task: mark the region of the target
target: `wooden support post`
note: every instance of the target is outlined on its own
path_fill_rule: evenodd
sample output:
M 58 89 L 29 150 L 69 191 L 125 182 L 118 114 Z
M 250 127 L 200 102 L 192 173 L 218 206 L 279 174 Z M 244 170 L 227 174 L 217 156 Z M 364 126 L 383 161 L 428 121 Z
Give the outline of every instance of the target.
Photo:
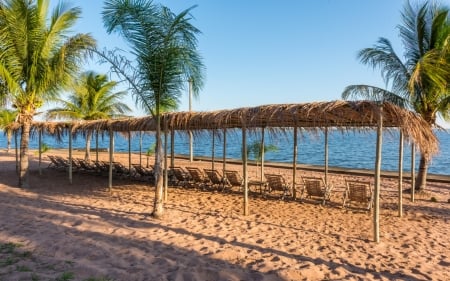
M 223 173 L 225 176 L 226 166 L 226 128 L 224 128 L 223 131 Z
M 164 202 L 167 202 L 168 198 L 168 172 L 169 174 L 168 165 L 168 158 L 167 160 L 168 152 L 168 135 L 167 120 L 165 120 L 164 125 L 164 173 L 163 171 L 164 177 Z
M 244 187 L 244 214 L 245 216 L 249 215 L 248 196 L 248 181 L 247 160 L 247 146 L 246 129 L 244 125 L 242 128 L 242 151 L 243 167 Z
M 411 143 L 411 201 L 414 202 L 415 200 L 415 144 L 413 143 Z
M 142 166 L 142 148 L 143 136 L 142 131 L 139 131 L 139 165 Z
M 69 183 L 72 184 L 72 126 L 70 126 L 69 129 Z
M 293 195 L 294 201 L 297 197 L 296 186 L 296 176 L 297 164 L 298 146 L 298 133 L 297 131 L 298 129 L 296 125 L 294 128 L 294 138 L 293 157 L 293 182 L 292 187 L 293 191 Z
M 99 153 L 98 149 L 99 150 L 98 144 L 99 146 L 98 139 L 98 129 L 96 132 L 96 162 L 98 162 L 98 151 Z
M 214 170 L 215 162 L 215 130 L 213 130 L 212 133 L 212 152 L 211 165 L 211 169 Z
M 41 166 L 42 160 L 42 131 L 40 128 L 39 133 L 39 137 L 38 135 L 39 140 L 38 155 L 39 159 L 38 163 L 39 169 L 39 175 L 42 175 L 42 170 Z
M 173 127 L 171 130 L 171 165 L 169 166 L 174 167 L 175 167 L 175 161 L 174 163 L 175 159 L 174 154 L 175 133 Z
M 131 134 L 131 133 L 132 132 L 128 131 L 128 166 L 129 166 L 128 168 L 131 176 L 132 159 L 131 161 Z
M 382 138 L 383 118 L 383 113 L 382 115 L 383 109 L 381 105 L 379 108 L 379 116 L 377 132 L 376 152 L 375 173 L 375 179 L 374 202 L 374 211 L 373 215 L 374 231 L 374 241 L 378 243 L 380 242 L 380 225 L 379 221 L 380 217 L 380 186 L 381 164 Z
M 108 186 L 110 193 L 112 190 L 112 183 L 113 165 L 113 159 L 114 141 L 114 133 L 110 128 L 109 133 L 109 140 L 110 144 L 109 153 L 109 177 Z
M 328 127 L 325 127 L 325 132 L 324 151 L 325 165 L 324 169 L 325 177 L 325 183 L 327 187 L 328 185 Z
M 404 140 L 403 133 L 400 129 L 399 144 L 399 163 L 398 170 L 399 176 L 398 174 L 399 179 L 398 186 L 399 195 L 398 202 L 398 213 L 399 217 L 403 217 L 403 199 L 402 201 L 403 193 L 403 185 L 402 187 L 403 181 L 403 146 Z
M 262 133 L 261 140 L 261 162 L 260 179 L 261 184 L 264 180 L 264 166 L 265 148 L 265 129 L 264 126 L 261 130 L 261 135 Z

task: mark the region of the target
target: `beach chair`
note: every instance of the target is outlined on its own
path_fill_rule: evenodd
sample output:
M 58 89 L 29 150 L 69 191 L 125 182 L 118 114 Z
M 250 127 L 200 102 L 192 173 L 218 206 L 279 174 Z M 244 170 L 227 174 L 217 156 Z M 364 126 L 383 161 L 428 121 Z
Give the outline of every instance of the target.
M 172 167 L 170 168 L 171 174 L 171 182 L 173 185 L 185 187 L 191 187 L 193 183 L 190 176 L 188 172 L 184 171 L 183 168 L 179 167 Z
M 145 181 L 154 181 L 155 179 L 154 175 L 153 166 L 145 167 L 139 164 L 132 164 L 132 166 L 134 170 L 132 174 L 133 177 L 140 180 Z
M 211 185 L 211 183 L 210 181 L 199 168 L 193 167 L 186 167 L 186 169 L 189 173 L 192 180 L 195 185 L 199 185 L 197 186 L 202 189 L 206 186 Z
M 80 164 L 81 170 L 91 173 L 97 172 L 97 168 L 94 164 L 87 160 L 81 159 L 77 159 L 79 166 Z
M 332 187 L 331 185 L 327 186 L 324 181 L 323 178 L 319 177 L 302 177 L 303 183 L 304 183 L 304 187 L 302 191 L 301 198 L 303 198 L 303 194 L 306 193 L 306 197 L 308 198 L 312 198 L 314 197 L 318 198 L 322 200 L 322 204 L 325 204 L 326 201 L 330 199 L 330 198 Z
M 225 188 L 230 185 L 227 184 L 224 178 L 224 177 L 221 176 L 217 170 L 208 169 L 204 169 L 205 174 L 206 174 L 210 181 L 211 186 L 216 186 L 219 191 L 224 191 Z
M 281 200 L 282 199 L 283 200 L 284 199 L 286 195 L 290 195 L 292 194 L 290 185 L 288 184 L 282 175 L 274 174 L 265 174 L 266 182 L 266 192 L 270 193 L 274 191 L 278 191 L 282 192 Z
M 226 170 L 225 172 L 224 170 L 225 178 L 226 182 L 230 185 L 230 188 L 238 186 L 240 192 L 243 187 L 243 179 L 237 171 Z
M 47 155 L 47 157 L 50 161 L 49 165 L 46 167 L 49 168 L 58 169 L 59 167 L 59 163 L 56 159 L 55 156 L 51 155 Z
M 344 194 L 343 207 L 344 208 L 352 203 L 355 203 L 364 206 L 364 209 L 369 210 L 372 208 L 373 198 L 373 192 L 372 187 L 370 182 L 366 181 L 362 181 L 346 180 L 346 189 Z

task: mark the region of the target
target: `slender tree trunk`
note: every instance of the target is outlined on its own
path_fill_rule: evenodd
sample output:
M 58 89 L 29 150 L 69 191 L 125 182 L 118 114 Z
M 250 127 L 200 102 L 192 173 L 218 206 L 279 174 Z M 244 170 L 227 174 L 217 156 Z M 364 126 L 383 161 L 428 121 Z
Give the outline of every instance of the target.
M 86 147 L 85 156 L 85 160 L 88 161 L 90 160 L 91 141 L 92 132 L 90 131 L 88 131 L 86 137 Z
M 420 163 L 419 161 L 419 166 L 416 183 L 415 190 L 416 192 L 419 191 L 425 190 L 426 186 L 427 177 L 428 165 L 428 161 L 426 155 L 422 154 L 421 153 Z
M 19 182 L 19 188 L 29 188 L 29 160 L 28 156 L 29 146 L 29 139 L 31 124 L 31 118 L 26 116 L 22 116 L 22 128 L 21 132 L 20 153 L 20 159 Z
M 11 145 L 12 133 L 9 129 L 6 133 L 7 133 L 7 148 L 6 152 L 9 153 Z
M 161 136 L 161 119 L 158 108 L 157 110 L 156 119 L 157 126 L 156 131 L 156 140 L 155 163 L 154 167 L 155 179 L 155 190 L 154 209 L 152 215 L 155 218 L 161 218 L 164 213 L 164 206 L 163 201 L 164 197 L 163 178 L 162 163 L 163 159 L 163 155 Z

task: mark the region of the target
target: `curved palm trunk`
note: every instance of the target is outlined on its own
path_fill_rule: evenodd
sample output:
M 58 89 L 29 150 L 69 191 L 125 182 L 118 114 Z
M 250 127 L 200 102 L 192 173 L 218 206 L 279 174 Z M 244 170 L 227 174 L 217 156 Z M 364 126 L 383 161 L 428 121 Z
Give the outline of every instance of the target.
M 31 124 L 31 118 L 24 117 L 23 119 L 21 135 L 20 148 L 20 158 L 19 181 L 19 187 L 24 188 L 29 188 L 29 161 L 28 157 L 29 145 L 29 139 Z
M 86 137 L 86 145 L 85 156 L 85 160 L 88 161 L 90 160 L 91 140 L 92 132 L 90 131 L 88 131 Z
M 163 178 L 162 163 L 163 159 L 163 155 L 161 135 L 161 127 L 160 116 L 159 111 L 156 115 L 156 121 L 157 125 L 156 132 L 156 140 L 155 163 L 154 167 L 155 179 L 155 190 L 154 209 L 152 215 L 155 218 L 162 218 L 164 211 L 163 198 L 164 200 Z
M 416 191 L 420 191 L 425 190 L 426 186 L 427 177 L 428 165 L 428 161 L 426 155 L 422 154 L 421 153 L 420 163 L 419 161 L 419 166 L 416 183 L 415 190 Z

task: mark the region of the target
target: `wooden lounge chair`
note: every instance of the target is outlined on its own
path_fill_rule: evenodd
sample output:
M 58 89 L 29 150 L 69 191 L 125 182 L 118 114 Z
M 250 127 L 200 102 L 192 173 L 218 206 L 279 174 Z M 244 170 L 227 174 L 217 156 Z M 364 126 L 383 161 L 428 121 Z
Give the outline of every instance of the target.
M 303 198 L 303 195 L 306 191 L 306 197 L 308 198 L 312 198 L 314 197 L 319 198 L 322 200 L 322 204 L 325 204 L 326 200 L 330 200 L 331 190 L 332 189 L 331 185 L 327 187 L 324 181 L 323 178 L 319 177 L 302 177 L 304 185 L 304 187 L 302 191 L 301 198 Z
M 171 174 L 171 183 L 174 185 L 185 187 L 189 187 L 192 186 L 192 181 L 190 176 L 188 172 L 184 171 L 181 167 L 172 167 L 170 168 Z
M 217 170 L 208 169 L 204 169 L 204 171 L 209 179 L 210 181 L 211 186 L 216 186 L 219 191 L 224 191 L 225 188 L 230 185 L 227 184 L 224 178 L 224 177 L 221 176 Z
M 343 207 L 349 206 L 352 203 L 356 203 L 364 206 L 366 210 L 370 210 L 372 207 L 373 197 L 373 193 L 371 183 L 367 181 L 360 181 L 346 180 L 346 188 L 344 196 Z
M 138 179 L 144 181 L 153 181 L 155 180 L 153 168 L 151 165 L 149 168 L 143 166 L 139 164 L 132 164 L 133 169 L 134 171 L 132 174 L 132 176 L 136 179 Z
M 274 174 L 265 174 L 265 177 L 267 181 L 266 184 L 266 192 L 281 191 L 282 193 L 281 199 L 284 199 L 286 195 L 291 195 L 291 188 L 282 175 Z
M 243 186 L 243 179 L 237 171 L 226 170 L 225 172 L 224 170 L 225 178 L 225 179 L 230 186 L 233 187 L 237 186 L 239 189 L 240 192 Z
M 201 188 L 202 189 L 206 186 L 210 185 L 211 184 L 209 178 L 207 178 L 199 168 L 193 167 L 186 167 L 186 169 L 189 173 L 194 184 Z

